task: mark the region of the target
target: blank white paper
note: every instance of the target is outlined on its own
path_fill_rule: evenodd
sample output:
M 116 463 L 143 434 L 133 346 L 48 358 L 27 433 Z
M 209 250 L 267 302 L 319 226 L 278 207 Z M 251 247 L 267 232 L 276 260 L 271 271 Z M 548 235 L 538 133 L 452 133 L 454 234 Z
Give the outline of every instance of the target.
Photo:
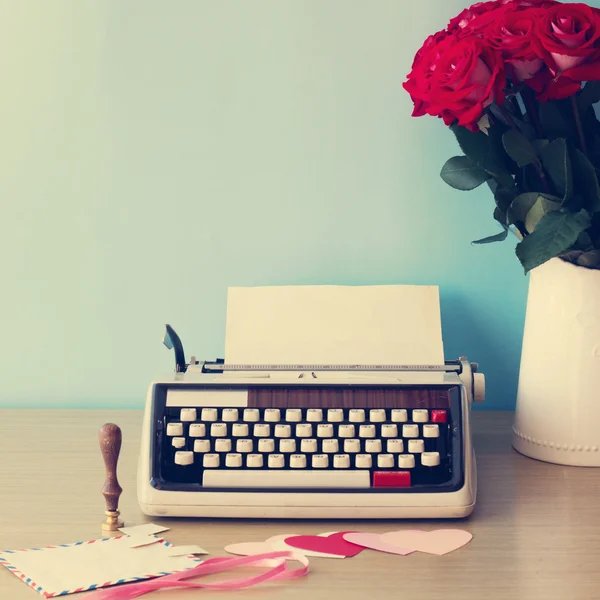
M 228 290 L 225 356 L 226 363 L 257 365 L 255 364 L 411 364 L 438 365 L 444 362 L 439 291 L 438 286 L 385 285 L 381 286 L 293 286 L 233 287 Z

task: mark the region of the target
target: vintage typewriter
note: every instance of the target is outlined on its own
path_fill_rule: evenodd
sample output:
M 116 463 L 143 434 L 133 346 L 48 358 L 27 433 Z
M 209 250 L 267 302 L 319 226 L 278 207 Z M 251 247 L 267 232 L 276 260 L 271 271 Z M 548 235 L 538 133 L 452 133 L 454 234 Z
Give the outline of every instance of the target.
M 465 358 L 434 365 L 309 364 L 227 364 L 224 360 L 200 361 L 193 357 L 186 361 L 183 345 L 175 331 L 167 324 L 165 344 L 174 350 L 176 366 L 172 375 L 152 382 L 148 390 L 138 474 L 138 500 L 144 513 L 151 516 L 194 517 L 387 519 L 392 518 L 459 518 L 469 516 L 475 507 L 477 484 L 475 458 L 471 440 L 470 413 L 472 402 L 484 400 L 484 376 Z

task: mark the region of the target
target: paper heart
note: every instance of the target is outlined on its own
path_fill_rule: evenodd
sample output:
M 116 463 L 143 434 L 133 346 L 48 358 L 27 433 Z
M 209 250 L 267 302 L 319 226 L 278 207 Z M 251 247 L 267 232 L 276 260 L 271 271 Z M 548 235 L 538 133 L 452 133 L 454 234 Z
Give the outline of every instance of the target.
M 300 534 L 286 534 L 282 535 L 274 536 L 264 542 L 270 544 L 271 550 L 285 550 L 299 553 L 307 557 L 330 558 L 345 558 L 341 555 L 305 549 L 300 549 L 294 546 L 289 545 L 287 542 L 290 538 L 301 537 Z
M 364 548 L 345 540 L 344 535 L 352 532 L 338 532 L 325 537 L 320 535 L 305 535 L 290 537 L 286 538 L 285 543 L 293 548 L 300 549 L 304 554 L 304 551 L 327 553 L 341 557 L 351 557 L 355 556 L 364 550 Z
M 246 542 L 231 544 L 225 547 L 224 549 L 227 553 L 244 556 L 249 556 L 271 552 L 273 551 L 273 543 L 280 538 L 285 539 L 285 537 L 296 535 L 297 534 L 286 534 L 282 536 L 275 536 L 263 542 Z M 273 565 L 278 561 L 270 561 Z M 273 566 L 270 564 L 265 564 L 265 566 Z
M 262 542 L 246 542 L 231 544 L 224 548 L 227 553 L 238 555 L 247 556 L 266 553 L 274 551 L 291 551 L 304 556 L 327 558 L 344 558 L 337 555 L 318 552 L 310 552 L 298 549 L 294 547 L 287 545 L 285 541 L 287 538 L 300 536 L 294 533 L 273 536 Z M 296 560 L 291 558 L 288 560 Z M 275 564 L 277 560 L 272 563 Z
M 385 543 L 406 548 L 411 548 L 417 551 L 438 555 L 443 555 L 453 551 L 467 544 L 473 538 L 472 534 L 464 530 L 452 529 L 442 529 L 433 531 L 407 530 L 386 533 L 381 535 L 381 541 Z
M 343 535 L 344 539 L 349 542 L 369 549 L 400 555 L 407 555 L 415 551 L 409 548 L 404 548 L 382 541 L 380 534 L 364 532 L 352 532 Z
M 231 554 L 243 556 L 249 556 L 263 554 L 272 551 L 270 546 L 264 542 L 244 542 L 227 545 L 224 549 L 225 551 Z

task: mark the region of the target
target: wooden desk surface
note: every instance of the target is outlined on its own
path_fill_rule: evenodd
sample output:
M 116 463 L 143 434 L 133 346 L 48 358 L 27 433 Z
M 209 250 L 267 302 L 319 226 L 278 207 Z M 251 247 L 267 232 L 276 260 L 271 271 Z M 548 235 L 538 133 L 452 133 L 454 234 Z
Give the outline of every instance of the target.
M 457 522 L 445 521 L 411 522 L 412 528 L 459 527 L 471 531 L 475 537 L 466 547 L 442 557 L 416 553 L 403 558 L 368 550 L 351 559 L 311 559 L 311 573 L 302 579 L 234 592 L 195 592 L 182 590 L 156 593 L 144 597 L 170 600 L 196 597 L 211 598 L 287 599 L 332 598 L 340 591 L 344 600 L 364 599 L 367 594 L 377 598 L 489 600 L 591 600 L 600 598 L 600 469 L 571 468 L 541 463 L 518 455 L 510 447 L 511 412 L 474 412 L 474 434 L 480 484 L 477 510 L 469 519 Z M 142 412 L 133 411 L 4 411 L 0 411 L 0 507 L 2 516 L 0 547 L 5 549 L 43 546 L 101 537 L 104 503 L 100 490 L 105 479 L 96 433 L 105 422 L 115 422 L 122 427 L 124 437 L 118 476 L 124 490 L 119 507 L 127 526 L 152 521 L 141 514 L 136 501 L 135 481 Z M 348 529 L 382 532 L 406 527 L 403 522 L 243 521 L 151 519 L 171 528 L 165 538 L 176 544 L 199 544 L 217 556 L 228 542 L 257 541 L 282 532 L 314 533 Z M 14 600 L 42 598 L 6 570 L 0 567 L 0 600 Z M 92 594 L 77 594 L 72 598 L 86 598 Z

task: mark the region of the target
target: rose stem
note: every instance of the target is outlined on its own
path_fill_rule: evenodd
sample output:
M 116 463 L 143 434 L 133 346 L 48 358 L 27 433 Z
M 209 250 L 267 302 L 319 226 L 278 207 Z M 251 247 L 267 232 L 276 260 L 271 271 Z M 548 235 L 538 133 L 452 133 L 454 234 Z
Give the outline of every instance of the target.
M 509 110 L 503 105 L 498 105 L 500 112 L 511 128 L 514 129 L 518 131 L 518 127 L 511 114 Z
M 575 95 L 571 96 L 571 102 L 575 123 L 580 144 L 580 148 L 583 153 L 587 156 L 587 148 L 585 138 L 583 131 L 581 120 L 579 112 Z
M 537 110 L 535 104 L 534 96 L 532 94 L 532 90 L 528 88 L 523 88 L 521 92 L 526 111 L 535 130 L 538 138 L 543 139 L 544 135 L 542 129 Z
M 515 96 L 512 96 L 508 101 L 509 106 L 511 107 L 513 112 L 520 118 L 521 120 L 523 116 L 518 102 Z

